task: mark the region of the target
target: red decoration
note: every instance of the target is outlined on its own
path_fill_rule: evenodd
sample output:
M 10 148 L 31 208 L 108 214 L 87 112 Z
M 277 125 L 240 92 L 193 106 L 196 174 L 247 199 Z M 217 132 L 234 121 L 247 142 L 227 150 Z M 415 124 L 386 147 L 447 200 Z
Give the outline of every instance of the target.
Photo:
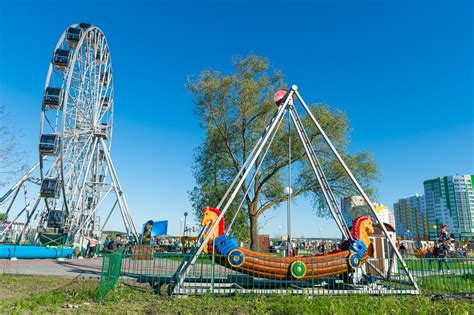
M 224 234 L 224 216 L 220 221 L 218 227 L 218 232 L 219 236 L 223 234 Z M 209 211 L 214 212 L 218 217 L 221 213 L 221 211 L 219 209 L 215 208 L 208 207 L 203 209 L 203 213 L 207 211 Z
M 285 96 L 288 92 L 286 89 L 279 89 L 274 95 L 274 100 L 275 104 L 279 106 L 283 100 Z
M 352 230 L 353 237 L 356 239 L 360 238 L 360 225 L 362 221 L 369 219 L 373 222 L 373 218 L 371 216 L 367 215 L 363 216 L 361 216 L 357 218 L 353 221 Z

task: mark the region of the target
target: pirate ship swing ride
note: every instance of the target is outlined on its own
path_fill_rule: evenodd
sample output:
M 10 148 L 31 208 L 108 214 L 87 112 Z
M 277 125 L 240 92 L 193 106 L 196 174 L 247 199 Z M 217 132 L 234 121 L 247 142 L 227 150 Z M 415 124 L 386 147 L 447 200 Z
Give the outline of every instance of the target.
M 366 262 L 384 279 L 390 278 L 390 269 L 385 274 L 368 261 L 374 251 L 369 236 L 374 233 L 373 220 L 381 222 L 372 203 L 338 152 L 301 96 L 296 85 L 293 85 L 290 90 L 280 90 L 275 93 L 274 100 L 277 106 L 277 110 L 258 141 L 216 208 L 207 208 L 203 209 L 202 224 L 203 228 L 198 236 L 195 246 L 178 268 L 172 279 L 171 283 L 174 290 L 183 284 L 190 269 L 202 253 L 215 255 L 215 262 L 233 270 L 256 277 L 270 279 L 309 280 L 350 273 L 360 268 Z M 279 257 L 254 251 L 243 247 L 239 247 L 237 239 L 232 237 L 230 233 L 238 212 L 243 207 L 241 203 L 226 230 L 224 217 L 245 181 L 250 181 L 243 198 L 247 195 L 280 125 L 286 114 L 296 130 L 327 206 L 343 237 L 339 248 L 328 253 L 302 256 Z M 345 221 L 330 185 L 323 170 L 297 110 L 295 100 L 300 104 L 340 165 L 368 206 L 372 216 L 368 215 L 354 219 L 351 230 Z M 387 239 L 393 258 L 396 256 L 405 272 L 409 283 L 418 291 L 417 285 L 384 225 L 380 223 L 380 228 Z M 291 203 L 291 187 L 288 193 L 288 203 Z

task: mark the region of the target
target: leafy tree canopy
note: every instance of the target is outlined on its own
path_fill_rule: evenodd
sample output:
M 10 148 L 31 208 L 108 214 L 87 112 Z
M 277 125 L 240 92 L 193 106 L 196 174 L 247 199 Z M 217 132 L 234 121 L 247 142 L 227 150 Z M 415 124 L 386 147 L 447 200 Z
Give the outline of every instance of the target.
M 277 109 L 273 101 L 273 95 L 277 89 L 286 88 L 281 71 L 272 71 L 266 58 L 254 55 L 250 55 L 244 58 L 237 58 L 233 61 L 234 73 L 224 74 L 215 70 L 205 70 L 196 78 L 188 79 L 187 87 L 194 98 L 196 106 L 195 111 L 201 127 L 205 129 L 205 140 L 195 151 L 194 175 L 197 183 L 190 195 L 196 216 L 200 219 L 202 208 L 209 206 L 216 206 L 231 183 Z M 294 127 L 288 127 L 288 121 L 283 121 L 264 161 L 257 160 L 262 165 L 232 229 L 232 233 L 244 241 L 250 240 L 252 248 L 256 246 L 258 234 L 258 219 L 267 211 L 286 201 L 284 189 L 288 184 L 288 144 L 291 137 L 291 160 L 293 197 L 304 195 L 312 200 L 314 211 L 318 216 L 325 217 L 329 215 L 319 186 Z M 347 116 L 341 111 L 322 104 L 310 104 L 310 109 L 362 185 L 371 193 L 370 186 L 377 176 L 378 170 L 369 152 L 351 153 L 347 150 L 350 138 Z M 316 129 L 310 122 L 308 117 L 300 110 L 300 116 L 329 182 L 338 197 L 355 194 L 355 189 Z M 230 221 L 249 184 L 248 180 L 226 215 L 226 223 Z

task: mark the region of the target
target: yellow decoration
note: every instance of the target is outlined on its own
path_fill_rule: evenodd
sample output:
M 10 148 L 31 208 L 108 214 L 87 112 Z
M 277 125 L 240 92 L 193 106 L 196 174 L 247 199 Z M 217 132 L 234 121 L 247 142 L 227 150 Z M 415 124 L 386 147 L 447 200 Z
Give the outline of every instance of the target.
M 367 249 L 371 243 L 371 241 L 368 236 L 374 233 L 374 228 L 371 220 L 365 220 L 361 222 L 360 229 L 360 240 L 366 245 Z
M 215 212 L 211 211 L 204 211 L 202 218 L 201 225 L 204 226 L 210 222 L 209 226 L 211 226 L 217 221 L 218 217 L 218 216 Z M 219 232 L 216 228 L 212 236 L 210 237 L 209 242 L 211 242 L 216 238 L 219 236 Z M 208 252 L 208 248 L 206 245 L 203 250 L 203 252 L 207 254 Z M 209 229 L 204 235 L 203 239 L 205 239 L 209 233 Z

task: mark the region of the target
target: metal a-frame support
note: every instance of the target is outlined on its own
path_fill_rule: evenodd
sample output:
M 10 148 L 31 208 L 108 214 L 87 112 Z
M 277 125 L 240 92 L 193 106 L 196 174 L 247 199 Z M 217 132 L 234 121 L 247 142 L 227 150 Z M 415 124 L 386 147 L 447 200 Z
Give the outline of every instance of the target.
M 301 103 L 306 112 L 318 130 L 321 134 L 327 145 L 328 145 L 338 161 L 344 169 L 346 173 L 349 177 L 369 207 L 372 214 L 377 220 L 379 223 L 384 235 L 388 241 L 395 254 L 401 263 L 405 272 L 409 279 L 409 281 L 415 288 L 418 293 L 419 289 L 418 286 L 413 276 L 410 272 L 402 256 L 398 250 L 393 239 L 389 235 L 388 231 L 376 211 L 374 205 L 369 198 L 359 183 L 334 146 L 322 128 L 297 90 L 297 86 L 293 86 L 291 90 L 294 90 L 297 97 Z
M 117 198 L 114 205 L 108 214 L 107 219 L 101 230 L 105 227 L 116 205 L 118 205 L 127 233 L 133 236 L 138 243 L 139 238 L 139 234 L 134 223 L 131 213 L 120 183 L 108 149 L 104 139 L 97 136 L 93 143 L 92 152 L 97 152 L 102 150 L 111 176 L 111 182 L 105 192 L 101 195 L 99 200 L 81 222 L 73 222 L 74 227 L 70 232 L 69 241 L 74 240 L 77 235 L 81 235 L 91 221 L 100 206 L 109 194 L 113 192 Z M 33 217 L 37 210 L 42 214 L 38 224 L 42 225 L 47 218 L 47 209 L 46 204 L 47 200 L 42 198 L 38 192 L 31 199 L 25 198 L 25 204 L 6 228 L 0 234 L 0 236 L 7 231 L 9 227 L 19 220 L 25 212 L 26 214 L 26 223 L 21 232 L 19 241 L 25 234 Z M 6 214 L 10 212 L 17 198 L 22 187 L 26 190 L 26 186 L 30 183 L 40 185 L 38 173 L 40 162 L 39 162 L 16 182 L 4 195 L 0 197 L 0 205 L 6 205 Z M 88 160 L 85 173 L 88 174 L 93 154 Z M 83 183 L 79 192 L 79 200 L 84 192 L 86 183 Z M 45 202 L 45 208 L 38 210 L 41 199 Z M 39 236 L 37 231 L 35 241 Z M 43 160 L 47 156 L 41 156 Z
M 115 194 L 117 199 L 109 213 L 105 223 L 102 230 L 109 219 L 116 205 L 118 204 L 127 234 L 131 234 L 134 238 L 137 243 L 139 239 L 139 234 L 134 223 L 131 213 L 120 183 L 114 166 L 111 157 L 104 139 L 100 138 L 96 145 L 104 152 L 105 159 L 109 169 L 112 182 L 111 186 L 103 197 L 99 201 L 92 210 L 87 218 L 83 222 L 76 231 L 75 234 L 76 235 L 88 224 L 93 217 L 95 213 L 108 194 L 113 190 Z
M 373 216 L 380 222 L 382 222 L 378 216 L 373 204 L 344 161 L 310 110 L 299 93 L 296 85 L 293 85 L 280 104 L 275 114 L 235 178 L 219 203 L 217 207 L 219 208 L 224 205 L 219 216 L 213 225 L 204 227 L 202 233 L 205 229 L 209 229 L 207 235 L 196 250 L 187 256 L 174 275 L 172 281 L 173 289 L 178 289 L 183 283 L 191 266 L 193 265 L 205 247 L 236 196 L 255 165 L 257 159 L 267 144 L 270 145 L 273 138 L 272 134 L 277 132 L 279 126 L 287 111 L 296 128 L 299 137 L 302 143 L 320 187 L 330 212 L 345 239 L 352 240 L 352 236 L 344 219 L 334 195 L 316 155 L 309 138 L 295 108 L 294 102 L 294 98 L 297 98 L 330 149 L 368 205 Z M 415 280 L 409 271 L 403 258 L 396 247 L 394 241 L 390 238 L 386 227 L 381 223 L 381 228 L 391 247 L 401 263 L 411 283 L 418 293 L 419 290 Z

